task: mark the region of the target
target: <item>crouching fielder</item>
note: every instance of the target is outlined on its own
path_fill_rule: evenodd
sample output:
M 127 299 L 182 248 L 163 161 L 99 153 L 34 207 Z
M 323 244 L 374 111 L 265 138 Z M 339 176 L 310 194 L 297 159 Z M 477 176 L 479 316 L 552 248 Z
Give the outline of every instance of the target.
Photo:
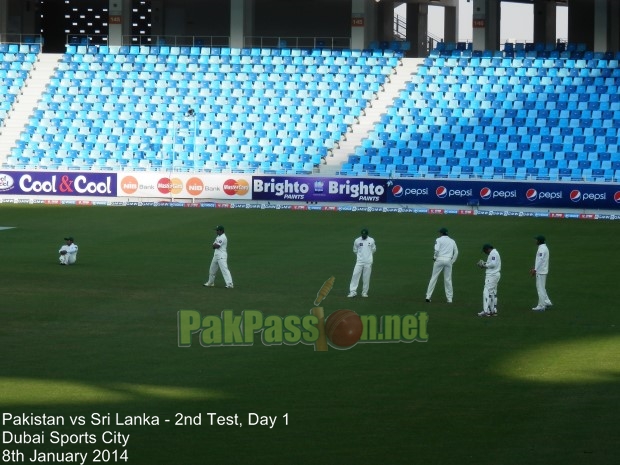
M 485 273 L 485 282 L 483 292 L 483 310 L 477 315 L 481 317 L 490 316 L 497 316 L 497 306 L 498 300 L 497 295 L 498 289 L 498 285 L 501 275 L 501 259 L 497 250 L 490 244 L 483 244 L 483 252 L 488 255 L 486 262 L 481 259 L 478 263 L 479 267 L 486 270 Z
M 77 244 L 74 243 L 73 237 L 64 238 L 66 244 L 62 246 L 59 250 L 60 255 L 59 260 L 60 265 L 71 265 L 75 263 L 77 258 L 78 248 Z

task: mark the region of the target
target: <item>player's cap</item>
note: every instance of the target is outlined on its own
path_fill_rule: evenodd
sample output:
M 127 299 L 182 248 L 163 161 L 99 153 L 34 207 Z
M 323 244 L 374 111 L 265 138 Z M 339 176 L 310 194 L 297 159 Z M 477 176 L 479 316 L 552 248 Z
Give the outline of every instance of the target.
M 71 236 L 67 237 L 65 237 L 64 240 L 67 241 L 72 241 L 73 243 L 74 239 L 72 236 Z
M 442 234 L 447 235 L 448 233 L 448 229 L 444 227 L 440 228 L 438 232 Z
M 541 244 L 544 244 L 546 240 L 545 236 L 539 235 L 534 238 Z
M 483 245 L 482 248 L 483 251 L 491 249 L 493 249 L 493 246 L 490 244 L 487 243 Z
M 225 230 L 224 226 L 220 225 L 216 226 L 215 230 L 218 231 L 223 231 Z
M 365 228 L 361 230 L 361 235 L 367 235 L 369 234 L 368 229 Z

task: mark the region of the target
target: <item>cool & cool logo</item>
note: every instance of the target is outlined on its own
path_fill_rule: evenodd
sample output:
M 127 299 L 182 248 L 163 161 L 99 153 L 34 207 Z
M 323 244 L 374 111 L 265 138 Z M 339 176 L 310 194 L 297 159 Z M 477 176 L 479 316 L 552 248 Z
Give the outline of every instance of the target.
M 82 194 L 112 194 L 111 179 L 109 175 L 106 180 L 101 182 L 89 181 L 87 177 L 83 175 L 78 176 L 73 179 L 67 175 L 61 176 L 60 180 L 57 184 L 57 176 L 53 175 L 49 180 L 45 181 L 33 180 L 31 175 L 26 174 L 20 178 L 19 185 L 22 192 L 44 193 L 52 193 L 71 194 L 75 193 Z
M 10 175 L 6 174 L 0 174 L 0 191 L 4 191 L 12 189 L 14 185 L 14 181 L 12 177 Z

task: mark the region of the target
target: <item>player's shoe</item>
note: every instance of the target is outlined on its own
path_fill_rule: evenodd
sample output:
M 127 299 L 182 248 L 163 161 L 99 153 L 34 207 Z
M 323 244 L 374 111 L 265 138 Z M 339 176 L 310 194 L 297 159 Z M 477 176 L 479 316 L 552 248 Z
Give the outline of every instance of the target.
M 490 317 L 491 315 L 491 313 L 486 311 L 482 311 L 477 314 L 477 316 L 482 317 Z
M 229 284 L 225 286 L 227 287 L 225 288 L 232 289 L 234 288 L 233 284 Z
M 363 298 L 367 298 L 368 296 L 368 294 L 367 293 L 363 293 L 362 296 Z
M 347 297 L 350 298 L 352 298 L 356 296 L 357 294 L 354 292 L 350 292 Z
M 430 298 L 426 298 L 425 301 L 426 303 L 430 303 L 431 301 L 431 299 Z
M 545 307 L 543 306 L 536 306 L 532 308 L 532 311 L 535 311 L 540 312 L 545 311 Z
M 203 286 L 208 287 L 214 287 L 214 283 L 205 282 L 203 285 Z
M 545 303 L 544 303 L 546 307 L 550 307 L 553 306 L 552 302 L 550 301 L 545 301 Z

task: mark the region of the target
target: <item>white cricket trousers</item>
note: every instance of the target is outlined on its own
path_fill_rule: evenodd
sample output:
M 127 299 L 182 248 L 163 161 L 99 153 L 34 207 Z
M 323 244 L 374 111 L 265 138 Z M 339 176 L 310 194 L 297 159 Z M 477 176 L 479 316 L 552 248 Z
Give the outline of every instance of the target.
M 356 294 L 360 279 L 362 277 L 362 294 L 367 295 L 369 290 L 370 279 L 372 270 L 372 264 L 356 263 L 354 268 L 352 277 L 350 285 L 350 293 Z
M 453 297 L 452 272 L 452 261 L 449 259 L 438 259 L 434 262 L 432 275 L 426 293 L 426 299 L 430 300 L 435 288 L 439 276 L 443 271 L 444 288 L 447 301 L 452 303 Z
M 209 273 L 209 283 L 212 284 L 214 283 L 217 271 L 220 270 L 227 286 L 232 286 L 233 282 L 231 274 L 228 268 L 227 262 L 227 258 L 218 258 L 214 257 L 211 263 Z
M 551 303 L 546 290 L 546 284 L 547 274 L 536 274 L 536 287 L 538 295 L 538 307 L 543 307 L 547 306 Z
M 485 282 L 483 292 L 483 311 L 488 313 L 492 313 L 497 312 L 497 307 L 498 299 L 497 295 L 498 289 L 498 285 L 500 278 L 500 274 L 494 274 L 496 275 L 485 276 Z

